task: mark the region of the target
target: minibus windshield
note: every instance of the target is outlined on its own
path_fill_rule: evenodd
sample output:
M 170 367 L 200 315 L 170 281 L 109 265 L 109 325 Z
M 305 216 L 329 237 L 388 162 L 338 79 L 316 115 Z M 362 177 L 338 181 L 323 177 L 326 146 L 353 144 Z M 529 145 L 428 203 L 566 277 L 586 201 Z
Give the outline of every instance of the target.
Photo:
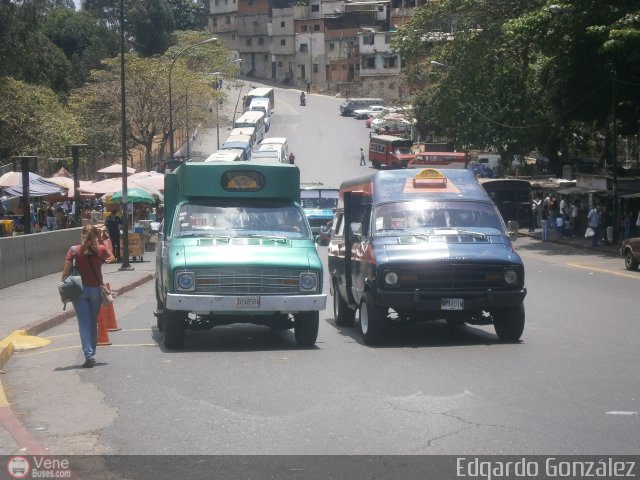
M 182 204 L 177 213 L 173 231 L 176 237 L 203 236 L 248 237 L 273 237 L 289 239 L 309 239 L 311 235 L 303 214 L 299 206 L 290 204 L 284 205 L 272 204 L 266 206 L 264 201 L 253 201 L 211 205 L 204 201 L 200 203 L 196 201 Z
M 373 211 L 373 235 L 391 235 L 420 233 L 433 234 L 446 234 L 446 230 L 451 230 L 453 234 L 460 233 L 470 234 L 475 233 L 493 235 L 501 235 L 505 233 L 505 227 L 499 213 L 494 205 L 488 203 L 471 201 L 414 201 L 386 203 L 376 206 Z

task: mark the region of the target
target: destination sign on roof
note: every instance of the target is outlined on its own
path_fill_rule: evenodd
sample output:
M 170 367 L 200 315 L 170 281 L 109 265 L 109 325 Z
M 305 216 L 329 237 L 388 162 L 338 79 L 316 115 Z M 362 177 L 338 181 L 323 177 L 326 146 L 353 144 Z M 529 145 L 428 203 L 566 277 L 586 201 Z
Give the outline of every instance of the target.
M 248 192 L 261 190 L 264 186 L 265 179 L 261 173 L 256 171 L 228 171 L 223 173 L 221 180 L 222 186 L 226 191 L 243 191 Z
M 404 190 L 405 193 L 425 193 L 429 192 L 438 193 L 459 193 L 458 189 L 453 183 L 449 182 L 447 177 L 443 173 L 436 169 L 430 168 L 420 170 L 414 177 L 407 178 Z
M 447 184 L 447 179 L 442 173 L 435 169 L 430 168 L 421 170 L 417 173 L 413 180 L 413 186 L 417 188 L 446 188 Z

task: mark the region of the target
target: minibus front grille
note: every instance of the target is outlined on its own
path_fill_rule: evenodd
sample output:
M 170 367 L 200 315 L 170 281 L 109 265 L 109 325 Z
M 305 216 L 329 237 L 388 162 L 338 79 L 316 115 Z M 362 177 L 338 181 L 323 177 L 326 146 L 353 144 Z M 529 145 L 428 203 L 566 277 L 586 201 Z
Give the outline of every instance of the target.
M 427 263 L 418 265 L 393 267 L 388 265 L 381 271 L 380 280 L 381 282 L 386 272 L 393 271 L 399 274 L 399 284 L 394 287 L 383 287 L 395 290 L 413 289 L 428 290 L 449 290 L 453 291 L 462 289 L 469 290 L 479 289 L 477 290 L 506 288 L 503 276 L 505 268 L 512 267 L 522 275 L 522 268 L 504 265 L 481 264 Z
M 294 269 L 286 269 L 251 267 L 226 267 L 220 268 L 195 269 L 196 283 L 195 294 L 238 295 L 278 295 L 299 293 L 299 277 L 302 271 Z

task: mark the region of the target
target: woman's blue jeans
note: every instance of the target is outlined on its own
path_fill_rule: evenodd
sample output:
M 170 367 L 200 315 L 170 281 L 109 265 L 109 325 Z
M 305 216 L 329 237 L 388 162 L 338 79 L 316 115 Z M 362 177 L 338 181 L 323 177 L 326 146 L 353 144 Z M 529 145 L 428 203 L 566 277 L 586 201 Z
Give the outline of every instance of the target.
M 89 359 L 95 356 L 97 345 L 97 325 L 98 317 L 102 301 L 100 287 L 92 287 L 84 286 L 82 295 L 79 298 L 72 302 L 75 310 L 78 322 L 81 344 L 85 359 Z

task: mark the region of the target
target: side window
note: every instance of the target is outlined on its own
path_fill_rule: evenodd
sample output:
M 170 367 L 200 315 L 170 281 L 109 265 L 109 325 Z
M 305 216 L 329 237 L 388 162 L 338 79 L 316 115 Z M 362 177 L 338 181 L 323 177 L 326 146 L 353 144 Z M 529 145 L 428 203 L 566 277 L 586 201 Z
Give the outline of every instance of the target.
M 363 237 L 370 237 L 370 225 L 372 206 L 370 205 L 363 205 L 363 212 L 361 221 L 362 223 L 362 233 Z
M 343 212 L 341 212 L 337 214 L 334 220 L 334 229 L 333 229 L 335 238 L 336 237 L 340 237 L 340 238 L 344 237 L 344 216 Z

